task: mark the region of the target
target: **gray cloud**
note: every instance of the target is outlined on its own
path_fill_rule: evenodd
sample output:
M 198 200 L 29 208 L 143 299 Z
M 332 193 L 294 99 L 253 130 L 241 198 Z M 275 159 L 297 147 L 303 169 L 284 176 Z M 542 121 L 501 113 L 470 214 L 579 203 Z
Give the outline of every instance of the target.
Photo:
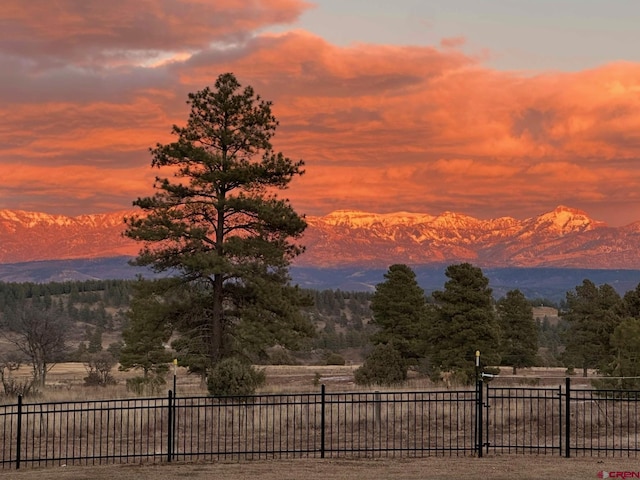
M 307 6 L 301 0 L 259 0 L 241 3 L 231 0 L 137 0 L 133 2 L 126 0 L 92 1 L 81 0 L 5 0 L 0 11 L 0 51 L 29 58 L 40 64 L 70 61 L 79 65 L 101 65 L 126 61 L 137 55 L 144 57 L 160 52 L 203 49 L 213 42 L 227 42 L 245 39 L 258 29 L 269 25 L 293 22 Z

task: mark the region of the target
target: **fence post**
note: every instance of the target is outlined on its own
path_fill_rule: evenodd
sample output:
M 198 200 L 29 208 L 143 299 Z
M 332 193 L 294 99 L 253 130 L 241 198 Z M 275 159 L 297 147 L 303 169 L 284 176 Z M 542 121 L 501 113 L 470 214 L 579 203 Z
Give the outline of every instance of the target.
M 374 421 L 375 423 L 374 434 L 380 434 L 381 430 L 381 395 L 379 391 L 374 391 Z
M 173 446 L 174 434 L 173 430 L 174 426 L 173 419 L 174 414 L 173 407 L 173 392 L 169 389 L 168 396 L 168 423 L 167 454 L 167 461 L 170 462 L 172 461 Z
M 484 400 L 484 411 L 486 412 L 485 421 L 485 431 L 484 429 L 485 438 L 486 454 L 489 454 L 489 449 L 490 445 L 489 438 L 489 425 L 490 415 L 489 411 L 490 407 L 489 400 L 489 393 L 490 385 L 488 382 L 485 384 L 486 390 Z
M 563 436 L 562 432 L 563 422 L 563 405 L 562 400 L 563 394 L 562 389 L 562 385 L 558 385 L 558 397 L 559 401 L 558 412 L 558 418 L 559 446 L 558 444 L 559 451 L 559 455 L 562 456 L 563 454 Z
M 17 414 L 17 425 L 16 432 L 17 436 L 16 453 L 16 469 L 20 469 L 21 457 L 21 446 L 22 424 L 22 409 L 23 399 L 22 395 L 18 395 Z
M 321 387 L 321 453 L 321 458 L 325 458 L 325 384 L 322 384 Z
M 566 393 L 565 416 L 565 454 L 566 458 L 570 458 L 570 450 L 571 418 L 571 411 L 570 407 L 571 393 L 571 381 L 570 377 L 566 377 L 565 386 L 566 384 Z
M 172 450 L 171 448 L 172 460 L 175 456 L 177 440 L 176 438 L 177 434 L 177 426 L 176 428 L 177 420 L 177 396 L 175 388 L 173 391 L 173 396 L 172 411 L 173 409 L 172 418 Z
M 476 430 L 477 436 L 476 443 L 477 453 L 479 458 L 483 457 L 483 423 L 484 425 L 483 416 L 483 383 L 481 378 L 478 378 L 476 382 L 476 423 L 477 425 Z

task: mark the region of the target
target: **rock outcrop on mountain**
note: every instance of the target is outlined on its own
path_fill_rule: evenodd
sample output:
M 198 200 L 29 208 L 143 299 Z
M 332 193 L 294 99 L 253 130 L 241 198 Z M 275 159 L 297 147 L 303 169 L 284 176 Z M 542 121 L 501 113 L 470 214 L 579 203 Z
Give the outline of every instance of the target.
M 298 266 L 331 267 L 358 265 L 369 267 L 386 267 L 394 262 L 414 265 L 439 264 L 468 261 L 482 267 L 547 267 L 627 269 L 640 269 L 640 222 L 616 228 L 594 220 L 580 210 L 560 206 L 550 212 L 523 220 L 508 217 L 482 220 L 458 213 L 447 212 L 437 215 L 406 213 L 377 214 L 353 211 L 336 211 L 322 217 L 306 217 L 309 225 L 302 241 L 307 251 L 295 261 Z M 123 217 L 132 212 L 122 212 L 71 217 L 20 211 L 0 210 L 0 264 L 44 260 L 80 258 L 101 258 L 137 254 L 139 245 L 122 236 L 124 226 Z

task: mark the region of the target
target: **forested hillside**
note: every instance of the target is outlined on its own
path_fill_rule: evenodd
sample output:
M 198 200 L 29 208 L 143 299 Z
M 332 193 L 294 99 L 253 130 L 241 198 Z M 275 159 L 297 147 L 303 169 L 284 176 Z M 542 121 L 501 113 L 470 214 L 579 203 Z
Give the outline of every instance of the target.
M 54 317 L 57 325 L 63 328 L 67 352 L 65 360 L 77 360 L 85 348 L 97 349 L 96 341 L 105 349 L 112 343 L 120 341 L 122 331 L 127 325 L 127 312 L 136 280 L 90 280 L 58 283 L 0 283 L 0 329 L 3 333 L 0 342 L 5 345 L 3 351 L 11 350 L 7 337 L 22 330 L 25 312 L 46 312 Z M 354 362 L 361 358 L 360 350 L 366 347 L 372 330 L 370 323 L 371 313 L 369 306 L 372 294 L 365 292 L 324 291 L 308 290 L 304 291 L 313 299 L 313 306 L 304 310 L 315 326 L 317 334 L 305 345 L 305 350 L 289 356 L 289 362 L 323 362 L 331 352 L 344 353 Z M 286 361 L 282 355 L 276 355 L 271 361 Z
M 121 340 L 121 333 L 127 324 L 127 312 L 135 280 L 90 280 L 84 281 L 42 283 L 0 283 L 0 342 L 3 346 L 3 353 L 12 350 L 6 336 L 21 330 L 26 311 L 46 311 L 56 317 L 56 324 L 63 328 L 66 347 L 64 360 L 78 360 L 83 351 L 99 349 L 98 344 L 105 349 Z M 272 363 L 320 363 L 330 361 L 360 362 L 371 348 L 370 336 L 377 330 L 372 323 L 371 300 L 374 293 L 364 292 L 349 292 L 338 290 L 305 290 L 314 303 L 304 311 L 315 325 L 316 334 L 305 346 L 304 351 L 283 353 L 275 350 L 268 361 Z M 540 364 L 545 365 L 559 365 L 564 343 L 562 335 L 567 328 L 566 322 L 542 318 L 538 322 L 540 333 Z M 549 301 L 538 299 L 532 303 L 549 305 Z
M 26 309 L 50 310 L 75 324 L 84 324 L 100 328 L 109 331 L 116 331 L 121 329 L 126 319 L 124 312 L 128 309 L 133 281 L 121 280 L 91 280 L 57 283 L 0 283 L 0 325 L 4 328 L 13 329 L 19 326 L 21 313 Z M 73 327 L 71 332 L 73 337 Z

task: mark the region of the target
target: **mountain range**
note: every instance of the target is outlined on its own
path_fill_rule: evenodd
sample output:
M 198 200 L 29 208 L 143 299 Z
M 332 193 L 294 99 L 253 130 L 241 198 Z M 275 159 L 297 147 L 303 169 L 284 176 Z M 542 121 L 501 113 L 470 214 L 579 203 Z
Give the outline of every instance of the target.
M 323 216 L 307 216 L 308 227 L 301 241 L 307 250 L 297 258 L 292 268 L 292 275 L 297 283 L 312 288 L 370 289 L 382 279 L 382 275 L 392 263 L 404 263 L 413 266 L 424 289 L 440 288 L 444 282 L 444 268 L 451 263 L 468 262 L 483 268 L 495 288 L 529 288 L 530 294 L 559 296 L 586 278 L 599 278 L 604 282 L 615 284 L 621 292 L 634 288 L 640 277 L 640 221 L 621 227 L 612 227 L 591 218 L 583 211 L 559 205 L 552 211 L 523 220 L 506 217 L 484 220 L 453 212 L 434 215 L 402 212 L 382 214 L 342 210 Z M 129 211 L 71 217 L 13 210 L 0 210 L 0 281 L 57 281 L 96 278 L 132 278 L 143 271 L 127 266 L 127 260 L 136 255 L 140 245 L 122 236 L 124 228 L 123 217 L 138 213 Z
M 482 267 L 549 267 L 605 269 L 618 268 L 633 269 L 640 268 L 640 222 L 617 228 L 609 227 L 603 222 L 593 220 L 583 211 L 559 205 L 552 211 L 522 221 L 510 217 L 482 220 L 458 213 L 446 212 L 436 216 L 422 214 L 400 213 L 382 215 L 347 211 L 337 211 L 323 217 L 308 218 L 309 228 L 304 240 L 307 250 L 298 265 L 333 266 L 357 264 L 378 266 L 399 263 L 419 265 L 467 261 Z
M 509 217 L 485 220 L 478 219 L 459 213 L 445 212 L 439 215 L 408 213 L 379 214 L 341 210 L 319 217 L 307 216 L 308 227 L 302 240 L 307 250 L 294 262 L 297 266 L 331 268 L 353 266 L 384 268 L 391 264 L 428 265 L 467 261 L 482 267 L 549 267 L 603 269 L 640 269 L 640 221 L 621 227 L 610 227 L 589 217 L 585 212 L 560 205 L 552 211 L 522 221 Z M 136 212 L 120 212 L 72 217 L 14 210 L 0 210 L 0 264 L 52 260 L 99 258 L 137 255 L 140 245 L 122 236 L 124 226 L 123 217 Z

